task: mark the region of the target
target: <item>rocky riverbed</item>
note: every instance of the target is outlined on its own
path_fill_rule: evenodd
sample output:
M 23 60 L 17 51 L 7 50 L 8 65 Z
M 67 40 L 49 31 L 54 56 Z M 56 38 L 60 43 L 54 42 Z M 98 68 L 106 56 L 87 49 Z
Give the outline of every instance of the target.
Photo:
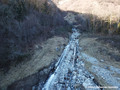
M 84 62 L 81 58 L 80 51 L 79 43 L 79 39 L 80 33 L 75 29 L 73 29 L 73 34 L 71 36 L 70 40 L 68 44 L 64 50 L 61 56 L 55 66 L 56 68 L 54 73 L 52 74 L 51 75 L 46 82 L 43 88 L 41 89 L 44 90 L 80 90 L 78 89 L 86 90 L 90 90 L 90 87 L 95 87 L 97 88 L 93 90 L 100 90 L 97 84 L 94 80 L 94 78 L 92 74 L 91 74 L 85 69 Z M 33 90 L 41 90 L 40 85 L 36 86 L 35 87 L 34 85 Z
M 36 73 L 26 78 L 25 78 L 13 83 L 13 84 L 8 87 L 8 90 L 53 90 L 120 90 L 120 71 L 119 62 L 115 60 L 112 60 L 107 53 L 112 52 L 110 51 L 114 52 L 114 48 L 112 49 L 108 49 L 107 50 L 108 46 L 107 47 L 96 40 L 96 38 L 92 37 L 88 37 L 88 33 L 83 39 L 83 34 L 80 34 L 76 29 L 72 29 L 73 32 L 70 38 L 69 42 L 64 49 L 61 55 L 53 62 L 47 67 L 44 68 L 40 70 Z M 60 48 L 56 48 L 55 49 L 58 53 L 59 49 Z M 46 57 L 49 59 L 46 55 L 45 57 Z

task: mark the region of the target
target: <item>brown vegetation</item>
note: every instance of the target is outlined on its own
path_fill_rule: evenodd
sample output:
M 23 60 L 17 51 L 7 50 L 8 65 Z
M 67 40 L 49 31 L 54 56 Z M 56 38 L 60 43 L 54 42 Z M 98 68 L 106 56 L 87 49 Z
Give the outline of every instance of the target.
M 32 1 L 28 2 L 30 1 L 20 0 L 17 1 L 13 0 L 7 0 L 3 2 L 0 2 L 0 42 L 0 67 L 1 67 L 7 64 L 7 66 L 9 65 L 11 61 L 14 62 L 18 61 L 18 62 L 22 60 L 26 57 L 27 57 L 31 54 L 30 52 L 32 49 L 35 43 L 37 43 L 47 39 L 48 38 L 53 36 L 57 33 L 57 36 L 58 35 L 67 36 L 67 33 L 69 29 L 70 29 L 68 23 L 64 21 L 62 16 L 58 11 L 57 7 L 52 10 L 52 8 L 48 3 L 47 1 L 43 2 L 43 4 L 39 5 L 38 6 L 41 6 L 38 8 L 37 6 L 37 1 L 35 1 L 35 5 Z M 65 33 L 60 32 L 56 29 L 60 27 L 61 29 L 59 29 L 60 31 L 64 26 L 64 29 Z M 57 31 L 59 32 L 58 34 Z M 56 12 L 55 10 L 56 8 Z M 65 30 L 66 29 L 68 30 Z
M 82 18 L 86 19 L 86 23 L 91 24 L 89 25 L 91 29 L 88 30 L 88 31 L 97 32 L 101 33 L 100 32 L 107 34 L 119 34 L 119 30 L 120 14 L 120 1 L 118 0 L 54 0 L 57 4 L 58 7 L 62 10 L 67 11 L 71 11 L 69 12 L 74 14 L 67 18 L 73 18 L 73 16 L 78 18 L 74 20 L 80 20 Z M 75 19 L 68 19 L 68 22 L 78 22 L 76 21 L 70 21 Z M 77 17 L 75 14 L 73 13 L 77 13 Z M 79 21 L 77 24 L 81 24 Z M 84 26 L 83 23 L 82 26 Z

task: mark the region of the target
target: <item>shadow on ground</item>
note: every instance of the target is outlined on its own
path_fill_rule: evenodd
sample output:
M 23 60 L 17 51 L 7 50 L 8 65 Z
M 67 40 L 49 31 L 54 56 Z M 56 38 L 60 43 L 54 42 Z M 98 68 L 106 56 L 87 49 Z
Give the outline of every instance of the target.
M 112 34 L 119 34 L 119 30 L 117 26 L 118 22 L 112 23 L 112 24 L 108 21 L 100 19 L 100 18 L 95 15 L 78 13 L 73 11 L 63 11 L 59 10 L 55 4 L 53 3 L 55 8 L 57 8 L 56 11 L 57 10 L 58 10 L 57 14 L 62 16 L 62 20 L 63 19 L 67 20 L 69 24 L 73 27 L 77 28 L 81 33 L 86 33 L 86 35 L 89 33 L 91 33 L 91 36 L 99 37 L 99 38 L 96 40 L 106 44 L 108 43 L 109 44 L 114 48 L 114 47 L 118 49 L 120 52 L 119 44 L 120 46 L 120 39 L 119 35 L 117 36 Z M 9 83 L 9 84 L 4 86 L 4 88 L 7 88 L 9 90 L 22 90 L 20 89 L 27 90 L 32 90 L 32 86 L 38 85 L 41 81 L 42 84 L 40 85 L 44 85 L 44 84 L 46 80 L 50 74 L 50 70 L 54 69 L 53 68 L 49 69 L 51 65 L 50 64 L 48 65 L 49 67 L 45 69 L 49 71 L 46 73 L 42 68 L 42 70 L 40 69 L 37 73 L 33 73 L 27 76 L 28 77 L 21 76 L 24 78 L 19 80 L 18 80 L 13 83 Z M 62 32 L 60 31 L 64 32 L 63 28 L 59 29 L 58 27 L 58 31 L 53 31 L 55 36 L 56 33 Z M 112 53 L 110 53 L 110 56 L 116 56 Z M 99 36 L 103 35 L 104 35 L 104 37 L 100 37 Z M 58 60 L 54 60 L 55 63 Z M 41 74 L 43 70 L 43 72 L 45 73 Z M 61 36 L 63 35 L 59 35 L 57 36 Z M 115 60 L 119 61 L 118 59 Z M 64 27 L 64 26 L 65 25 L 61 26 Z M 106 34 L 108 36 L 105 36 Z M 42 58 L 37 58 L 40 59 Z M 28 71 L 31 72 L 33 71 Z M 119 57 L 118 55 L 117 57 Z M 13 76 L 12 78 L 14 78 Z M 1 88 L 3 88 L 2 86 Z M 31 67 L 32 69 L 32 66 Z M 4 79 L 3 80 L 4 82 Z M 41 87 L 42 89 L 42 86 Z

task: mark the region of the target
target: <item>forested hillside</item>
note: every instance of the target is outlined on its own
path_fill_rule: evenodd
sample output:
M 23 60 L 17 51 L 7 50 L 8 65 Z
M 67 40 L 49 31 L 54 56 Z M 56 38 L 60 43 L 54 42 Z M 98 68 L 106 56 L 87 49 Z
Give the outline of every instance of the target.
M 58 4 L 57 5 L 61 10 L 69 12 L 66 18 L 67 21 L 72 22 L 72 24 L 74 24 L 80 27 L 82 26 L 88 27 L 86 28 L 87 30 L 88 31 L 94 33 L 108 34 L 112 35 L 113 34 L 120 34 L 120 0 L 52 0 L 54 1 Z M 83 21 L 87 22 L 86 23 L 86 26 L 85 25 L 85 23 L 83 24 L 80 23 Z
M 34 48 L 35 43 L 41 42 L 52 36 L 57 35 L 67 36 L 67 32 L 66 34 L 63 32 L 66 32 L 66 29 L 69 30 L 69 26 L 66 21 L 64 21 L 59 9 L 50 1 L 49 2 L 44 0 L 39 1 L 35 0 L 1 0 L 0 3 L 0 67 L 3 67 L 4 65 L 8 65 L 12 62 L 19 62 L 27 57 L 29 57 L 31 53 L 30 53 Z M 61 27 L 62 31 L 59 30 Z

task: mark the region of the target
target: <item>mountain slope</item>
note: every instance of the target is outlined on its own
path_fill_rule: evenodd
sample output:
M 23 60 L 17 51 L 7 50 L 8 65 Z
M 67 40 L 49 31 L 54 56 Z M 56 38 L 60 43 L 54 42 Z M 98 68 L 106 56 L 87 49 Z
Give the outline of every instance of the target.
M 119 15 L 120 11 L 120 1 L 118 0 L 59 0 L 57 4 L 59 8 L 65 11 L 72 11 L 80 13 L 86 13 L 96 15 L 99 17 L 103 18 L 104 19 L 108 17 L 111 17 L 111 19 L 116 20 L 120 18 L 120 13 Z

